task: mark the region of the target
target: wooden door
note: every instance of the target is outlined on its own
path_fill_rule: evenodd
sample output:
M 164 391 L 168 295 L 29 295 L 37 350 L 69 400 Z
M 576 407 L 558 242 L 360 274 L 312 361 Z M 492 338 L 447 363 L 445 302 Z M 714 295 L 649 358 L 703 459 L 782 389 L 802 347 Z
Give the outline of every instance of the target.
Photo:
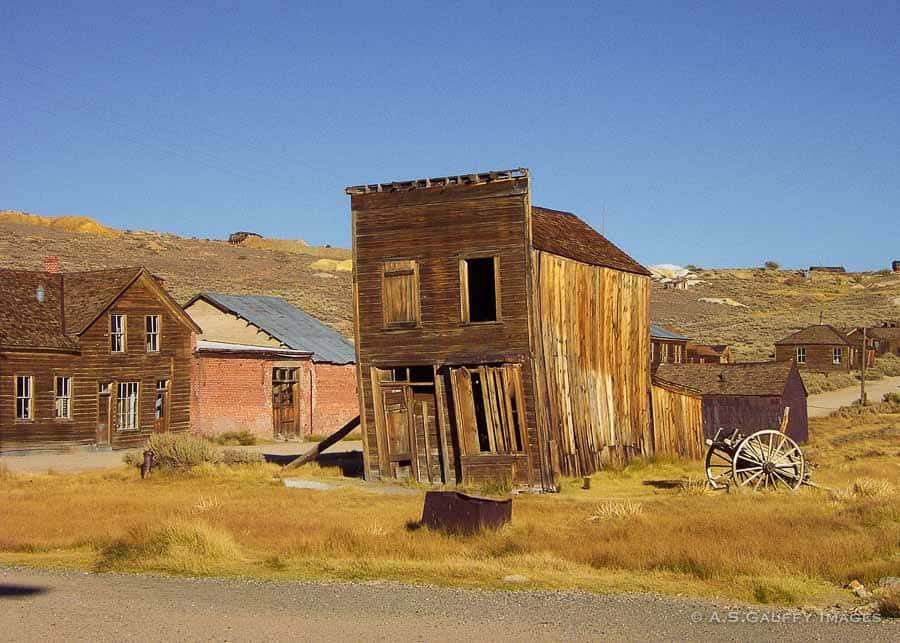
M 96 443 L 98 447 L 108 447 L 111 443 L 112 413 L 110 383 L 100 383 L 98 386 L 98 411 L 96 433 Z
M 417 458 L 418 480 L 425 483 L 438 481 L 442 479 L 439 442 L 437 424 L 435 391 L 433 387 L 414 388 L 411 393 L 412 399 L 411 412 Z
M 157 380 L 154 414 L 154 433 L 160 433 L 167 432 L 169 427 L 169 393 L 170 391 L 169 380 Z
M 410 428 L 409 409 L 406 387 L 390 386 L 383 389 L 383 405 L 387 438 L 388 453 L 390 461 L 395 463 L 408 461 L 412 461 L 412 441 L 410 437 Z
M 275 434 L 285 439 L 299 437 L 297 404 L 298 400 L 298 392 L 297 369 L 291 368 L 275 368 L 273 372 L 273 426 Z

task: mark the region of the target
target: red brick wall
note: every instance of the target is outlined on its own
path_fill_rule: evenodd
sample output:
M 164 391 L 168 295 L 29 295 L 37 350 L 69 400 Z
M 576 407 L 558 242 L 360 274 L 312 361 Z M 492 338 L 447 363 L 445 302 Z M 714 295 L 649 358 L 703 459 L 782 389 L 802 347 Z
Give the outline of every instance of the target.
M 262 437 L 272 438 L 272 361 L 254 358 L 195 356 L 192 365 L 192 388 L 191 422 L 193 431 L 208 435 L 245 429 Z
M 326 435 L 331 433 L 359 414 L 359 406 L 357 392 L 356 365 L 338 365 L 318 363 L 314 365 L 313 390 L 313 421 L 312 434 Z

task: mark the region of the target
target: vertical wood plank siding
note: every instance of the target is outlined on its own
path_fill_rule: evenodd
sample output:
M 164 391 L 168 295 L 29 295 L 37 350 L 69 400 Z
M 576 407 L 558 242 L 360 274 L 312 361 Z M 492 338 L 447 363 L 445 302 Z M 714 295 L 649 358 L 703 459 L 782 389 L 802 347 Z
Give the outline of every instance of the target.
M 555 442 L 561 474 L 575 476 L 594 472 L 607 460 L 622 460 L 652 449 L 649 421 L 649 277 L 586 264 L 541 251 L 534 251 L 535 299 L 542 378 L 540 383 L 544 406 L 543 413 L 552 447 Z
M 80 337 L 80 354 L 7 352 L 0 354 L 0 450 L 95 444 L 98 418 L 98 382 L 140 382 L 139 407 L 139 429 L 131 431 L 112 431 L 112 447 L 126 447 L 142 443 L 153 430 L 156 380 L 170 379 L 169 408 L 169 431 L 181 431 L 189 429 L 190 397 L 191 330 L 174 317 L 155 294 L 139 279 L 103 314 Z M 17 375 L 34 375 L 35 389 L 35 419 L 25 422 L 15 420 L 15 379 Z M 54 375 L 72 376 L 72 420 L 54 419 Z M 125 314 L 128 318 L 127 349 L 125 353 L 110 354 L 109 313 Z M 160 352 L 146 352 L 144 315 L 160 315 Z M 115 403 L 115 387 L 111 392 Z
M 653 384 L 652 389 L 652 397 L 654 453 L 658 455 L 677 456 L 693 459 L 700 459 L 705 455 L 704 434 L 703 405 L 702 397 Z

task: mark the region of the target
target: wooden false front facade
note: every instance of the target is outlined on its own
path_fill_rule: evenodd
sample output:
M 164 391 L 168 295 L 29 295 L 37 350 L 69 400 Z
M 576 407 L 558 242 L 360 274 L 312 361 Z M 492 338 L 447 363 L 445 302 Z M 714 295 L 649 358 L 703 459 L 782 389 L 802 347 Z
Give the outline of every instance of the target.
M 643 452 L 649 429 L 649 273 L 573 215 L 532 207 L 528 171 L 513 171 L 349 188 L 353 218 L 354 298 L 358 376 L 366 478 L 375 480 L 406 478 L 444 484 L 506 483 L 553 490 L 559 476 L 593 473 L 605 459 L 619 459 Z

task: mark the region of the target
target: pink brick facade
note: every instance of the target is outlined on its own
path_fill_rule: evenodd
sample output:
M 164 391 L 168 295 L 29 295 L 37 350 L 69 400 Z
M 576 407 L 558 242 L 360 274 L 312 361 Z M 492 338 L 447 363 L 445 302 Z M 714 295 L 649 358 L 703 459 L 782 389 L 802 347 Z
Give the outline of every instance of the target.
M 286 360 L 255 357 L 197 353 L 193 359 L 191 412 L 192 430 L 205 435 L 217 435 L 224 432 L 246 430 L 262 438 L 271 439 L 274 435 L 273 425 L 272 374 L 275 367 L 297 368 L 297 409 L 298 429 L 302 435 L 327 435 L 358 414 L 355 366 L 314 363 L 307 357 Z

